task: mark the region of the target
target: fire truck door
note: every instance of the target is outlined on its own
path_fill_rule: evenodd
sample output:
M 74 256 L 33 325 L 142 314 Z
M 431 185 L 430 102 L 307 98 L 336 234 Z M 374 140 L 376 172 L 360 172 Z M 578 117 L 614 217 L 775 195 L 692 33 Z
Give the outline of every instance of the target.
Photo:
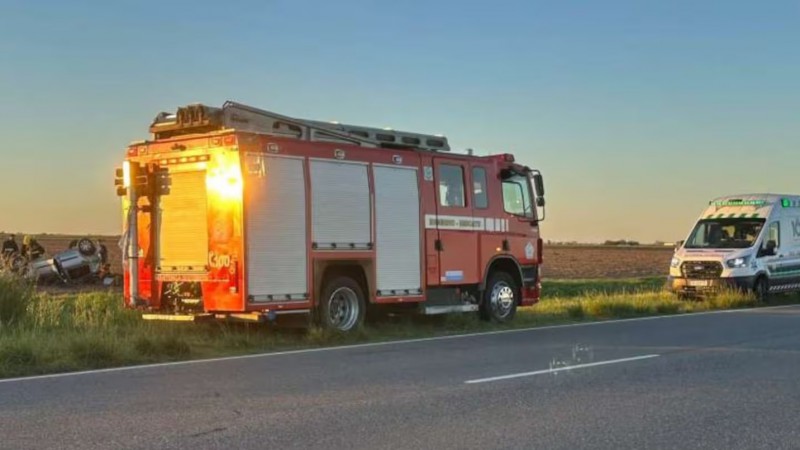
M 468 188 L 470 184 L 470 176 L 467 164 L 441 158 L 434 158 L 435 183 L 437 214 L 433 217 L 426 217 L 426 228 L 436 228 L 438 233 L 437 247 L 439 256 L 440 283 L 444 285 L 472 284 L 478 282 L 478 231 L 483 228 L 481 220 L 474 218 Z

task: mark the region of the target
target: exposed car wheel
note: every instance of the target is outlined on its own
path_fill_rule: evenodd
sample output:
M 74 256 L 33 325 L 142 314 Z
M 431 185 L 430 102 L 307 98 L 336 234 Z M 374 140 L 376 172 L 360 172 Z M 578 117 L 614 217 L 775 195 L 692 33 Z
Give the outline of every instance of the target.
M 22 273 L 26 269 L 27 261 L 22 255 L 17 255 L 10 258 L 10 266 L 11 270 L 15 273 Z
M 350 332 L 363 324 L 366 308 L 365 296 L 359 283 L 347 276 L 337 276 L 326 283 L 319 301 L 317 319 L 320 326 L 327 329 L 343 332 Z
M 767 278 L 761 275 L 756 281 L 753 288 L 753 292 L 756 297 L 757 301 L 764 303 L 768 301 L 769 297 L 769 282 Z
M 521 293 L 519 287 L 512 276 L 505 272 L 497 271 L 491 275 L 485 289 L 480 306 L 479 313 L 480 319 L 501 323 L 509 322 L 514 318 Z
M 84 256 L 91 256 L 95 254 L 97 249 L 95 244 L 89 238 L 83 238 L 78 241 L 77 248 L 80 253 Z

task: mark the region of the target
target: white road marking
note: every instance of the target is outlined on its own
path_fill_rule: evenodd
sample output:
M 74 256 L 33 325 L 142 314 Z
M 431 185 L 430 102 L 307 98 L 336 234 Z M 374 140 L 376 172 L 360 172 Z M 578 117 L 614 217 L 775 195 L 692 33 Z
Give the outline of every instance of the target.
M 87 375 L 98 374 L 154 368 L 240 360 L 333 351 L 420 343 L 474 337 L 541 331 L 556 329 L 593 326 L 650 320 L 670 319 L 715 314 L 756 312 L 766 310 L 796 307 L 798 305 L 779 305 L 777 306 L 711 311 L 702 312 L 612 320 L 602 320 L 594 322 L 577 323 L 493 331 L 440 336 L 433 337 L 337 346 L 273 352 L 267 352 L 244 355 L 171 362 L 128 366 L 111 368 L 12 378 L 0 379 L 0 384 Z
M 554 373 L 559 372 L 591 367 L 629 362 L 659 357 L 659 354 L 648 354 L 639 356 L 612 360 L 595 362 L 555 368 L 535 371 L 505 375 L 479 379 L 465 381 L 465 384 L 474 384 L 498 381 L 531 376 Z

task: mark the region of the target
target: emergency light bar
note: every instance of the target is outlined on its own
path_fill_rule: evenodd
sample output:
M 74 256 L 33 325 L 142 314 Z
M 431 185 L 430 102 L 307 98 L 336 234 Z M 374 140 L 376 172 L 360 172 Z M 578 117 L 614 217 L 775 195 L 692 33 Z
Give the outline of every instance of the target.
M 732 199 L 727 200 L 722 200 L 710 202 L 717 207 L 734 206 L 762 206 L 768 203 L 764 200 L 754 200 Z

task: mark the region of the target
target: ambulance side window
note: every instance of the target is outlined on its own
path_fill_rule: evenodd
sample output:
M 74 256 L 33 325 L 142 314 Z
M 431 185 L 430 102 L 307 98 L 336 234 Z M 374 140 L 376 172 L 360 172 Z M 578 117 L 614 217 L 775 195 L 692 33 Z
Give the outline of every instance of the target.
M 488 208 L 488 201 L 486 177 L 486 169 L 482 167 L 474 167 L 472 170 L 473 192 L 473 206 L 476 208 L 483 209 Z
M 780 222 L 774 222 L 769 225 L 767 232 L 766 238 L 762 245 L 763 249 L 767 247 L 767 242 L 771 241 L 775 241 L 775 246 L 776 248 L 780 247 Z
M 439 193 L 440 205 L 446 207 L 465 207 L 464 184 L 464 175 L 462 167 L 458 165 L 442 164 L 439 167 Z

